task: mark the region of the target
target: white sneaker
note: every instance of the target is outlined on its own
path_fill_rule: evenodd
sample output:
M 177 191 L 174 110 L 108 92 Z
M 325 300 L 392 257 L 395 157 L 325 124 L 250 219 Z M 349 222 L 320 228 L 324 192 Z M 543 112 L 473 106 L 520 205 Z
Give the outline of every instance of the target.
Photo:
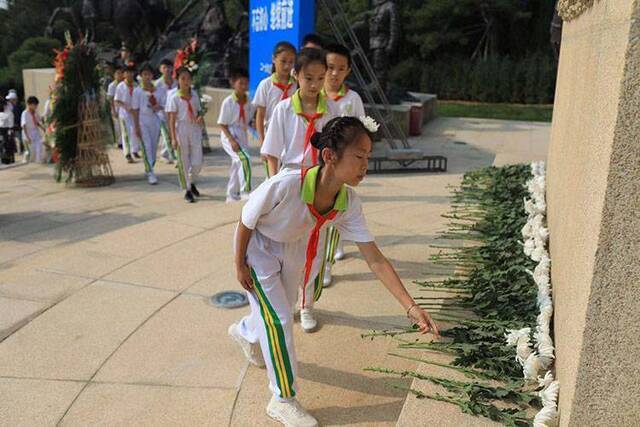
M 150 172 L 148 175 L 148 183 L 151 185 L 155 185 L 158 183 L 158 179 L 157 178 L 153 173 L 154 172 Z
M 324 271 L 323 283 L 323 287 L 329 287 L 332 283 L 332 276 L 331 271 L 332 267 L 331 263 L 326 263 Z
M 273 419 L 280 422 L 287 427 L 317 427 L 318 423 L 316 419 L 305 410 L 295 398 L 290 399 L 284 402 L 279 401 L 275 396 L 273 396 L 267 408 L 267 415 Z
M 237 332 L 237 325 L 238 324 L 234 323 L 229 326 L 228 332 L 229 336 L 235 340 L 239 344 L 243 351 L 247 360 L 252 364 L 262 369 L 265 365 L 259 344 L 254 344 L 249 342 Z
M 309 333 L 314 332 L 317 328 L 318 324 L 314 316 L 312 308 L 300 309 L 300 319 L 302 328 L 304 332 Z
M 338 248 L 337 246 L 334 256 L 334 260 L 341 260 L 345 257 L 344 248 L 341 240 L 338 244 Z

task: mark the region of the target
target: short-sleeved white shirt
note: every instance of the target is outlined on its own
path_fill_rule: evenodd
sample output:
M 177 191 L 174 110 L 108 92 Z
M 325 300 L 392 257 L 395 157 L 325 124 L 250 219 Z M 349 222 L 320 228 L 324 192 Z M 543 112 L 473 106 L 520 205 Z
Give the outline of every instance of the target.
M 366 115 L 363 103 L 361 98 L 359 94 L 355 91 L 345 87 L 344 91 L 344 95 L 337 99 L 333 99 L 337 106 L 339 111 L 339 116 L 361 117 Z
M 122 103 L 129 107 L 133 106 L 132 105 L 133 95 L 136 86 L 134 82 L 134 86 L 133 90 L 127 85 L 126 81 L 123 81 L 118 84 L 116 88 L 114 100 Z M 118 108 L 119 112 L 122 117 L 128 114 L 126 110 L 122 108 Z
M 160 78 L 155 81 L 154 85 L 158 88 L 162 88 L 166 90 L 168 92 L 173 89 L 177 89 L 178 88 L 178 84 L 176 79 L 173 79 L 170 86 L 167 84 L 162 76 Z
M 166 104 L 165 109 L 167 113 L 173 112 L 176 113 L 176 122 L 191 122 L 191 119 L 189 115 L 188 104 L 189 101 L 182 99 L 178 90 L 177 90 L 169 94 Z M 201 108 L 198 93 L 193 89 L 191 89 L 191 98 L 190 100 L 194 114 L 197 116 Z
M 141 87 L 137 87 L 134 91 L 132 102 L 132 108 L 138 110 L 139 109 L 140 119 L 151 120 L 157 117 L 159 118 L 155 111 L 153 110 L 151 100 L 152 94 L 155 99 L 156 104 L 163 108 L 164 108 L 166 101 L 166 93 L 164 89 L 159 89 L 157 88 L 152 92 L 145 90 Z
M 284 91 L 275 85 L 274 84 L 274 75 L 273 75 L 262 80 L 257 87 L 253 102 L 255 107 L 265 107 L 265 122 L 264 120 L 265 129 L 267 129 L 274 110 L 278 103 L 283 100 Z M 297 85 L 292 77 L 290 81 L 291 86 L 287 92 L 287 98 L 291 97 L 297 89 Z
M 296 92 L 293 96 L 279 103 L 275 109 L 261 149 L 261 154 L 272 156 L 279 159 L 282 167 L 296 168 L 313 166 L 310 150 L 304 153 L 305 138 L 307 127 L 307 121 L 300 115 L 296 113 L 295 103 L 300 101 L 295 99 L 300 92 Z M 336 104 L 322 96 L 318 106 L 321 110 L 324 103 L 324 115 L 315 121 L 315 129 L 320 132 L 324 125 L 333 118 L 339 115 Z
M 115 80 L 114 80 L 110 82 L 107 88 L 107 94 L 108 98 L 113 99 L 115 96 L 116 89 L 119 82 Z
M 291 169 L 285 169 L 261 184 L 257 189 L 252 192 L 242 211 L 241 221 L 247 228 L 258 231 L 263 235 L 274 241 L 286 243 L 308 238 L 311 231 L 316 224 L 316 220 L 308 208 L 307 203 L 313 203 L 313 195 L 310 199 L 303 200 L 299 170 Z M 337 209 L 341 198 L 344 203 L 333 220 L 327 221 L 322 228 L 332 225 L 336 226 L 342 238 L 346 240 L 358 242 L 369 242 L 374 240 L 367 227 L 360 200 L 352 188 L 344 186 L 335 205 Z M 319 167 L 309 169 L 305 178 L 305 187 L 311 184 L 308 180 L 313 181 L 311 194 L 315 194 L 315 182 Z
M 21 126 L 23 129 L 26 124 L 27 131 L 31 133 L 31 132 L 38 131 L 39 128 L 34 120 L 33 116 L 28 110 L 24 110 L 21 115 Z M 38 121 L 38 123 L 42 124 L 42 119 L 36 111 L 35 115 Z
M 248 145 L 248 133 L 247 135 L 248 124 L 254 111 L 254 108 L 250 102 L 248 102 L 248 97 L 244 105 L 245 115 L 245 119 L 243 122 L 240 118 L 240 106 L 237 97 L 233 94 L 226 97 L 222 103 L 219 116 L 217 123 L 228 127 L 229 131 L 239 144 L 245 147 Z M 221 133 L 221 139 L 223 143 L 230 143 L 224 133 Z

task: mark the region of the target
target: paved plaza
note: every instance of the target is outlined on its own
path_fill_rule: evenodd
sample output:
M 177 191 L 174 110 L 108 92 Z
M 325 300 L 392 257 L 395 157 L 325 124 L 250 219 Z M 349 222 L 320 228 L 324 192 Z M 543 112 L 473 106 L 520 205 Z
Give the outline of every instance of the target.
M 233 270 L 232 235 L 242 204 L 224 204 L 228 162 L 211 128 L 213 151 L 205 157 L 198 204 L 184 203 L 173 165 L 159 164 L 159 184 L 151 188 L 142 177 L 142 163 L 128 165 L 117 150 L 109 151 L 117 182 L 109 187 L 84 189 L 54 183 L 50 166 L 30 164 L 0 170 L 0 424 L 9 426 L 98 425 L 272 426 L 264 410 L 269 398 L 265 371 L 249 366 L 236 344 L 227 337 L 227 326 L 249 311 L 216 309 L 207 298 L 220 291 L 240 289 Z M 326 289 L 316 309 L 321 327 L 315 334 L 304 334 L 298 324 L 294 327 L 299 363 L 299 399 L 323 425 L 394 426 L 430 425 L 416 420 L 437 417 L 439 426 L 479 425 L 486 421 L 467 416 L 451 405 L 412 398 L 388 385 L 379 375 L 362 370 L 370 365 L 413 370 L 417 364 L 386 355 L 397 346 L 391 339 L 362 339 L 360 335 L 371 330 L 408 325 L 403 310 L 374 278 L 353 244 L 346 244 L 346 259 L 335 264 L 333 286 Z M 449 186 L 457 184 L 465 171 L 481 167 L 545 159 L 550 124 L 470 119 L 435 119 L 413 143 L 429 153 L 449 156 L 449 172 L 433 174 L 370 175 L 358 188 L 371 232 L 410 290 L 417 290 L 412 280 L 423 279 L 437 270 L 429 260 L 437 233 L 445 228 L 446 220 L 439 216 L 449 209 Z M 264 175 L 254 148 L 254 185 L 262 181 Z M 408 387 L 410 380 L 398 380 L 394 383 Z

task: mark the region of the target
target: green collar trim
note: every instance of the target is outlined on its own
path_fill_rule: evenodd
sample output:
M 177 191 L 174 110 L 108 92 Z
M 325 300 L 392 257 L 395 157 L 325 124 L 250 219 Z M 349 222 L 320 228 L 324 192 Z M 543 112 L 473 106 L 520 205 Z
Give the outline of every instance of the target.
M 307 170 L 302 186 L 301 195 L 302 201 L 306 204 L 313 204 L 316 190 L 316 185 L 320 169 L 319 165 Z M 343 184 L 336 198 L 333 208 L 333 210 L 342 211 L 346 211 L 348 203 L 347 192 L 347 188 Z
M 275 83 L 279 83 L 279 81 L 276 73 L 273 73 L 271 76 L 271 81 Z M 295 79 L 291 76 L 289 76 L 289 80 L 287 84 L 291 84 L 295 82 Z
M 337 95 L 339 97 L 344 97 L 346 94 L 348 90 L 345 84 L 343 83 L 340 88 Z M 321 94 L 327 98 L 329 97 L 324 87 L 321 91 Z
M 239 103 L 239 99 L 237 95 L 234 90 L 234 92 L 232 92 L 232 97 L 233 101 Z M 248 98 L 245 93 L 244 101 L 246 101 L 242 103 L 244 104 L 246 103 Z
M 298 89 L 291 98 L 291 104 L 295 114 L 303 114 L 302 102 L 300 95 L 300 89 Z M 327 113 L 328 109 L 326 96 L 321 92 L 318 96 L 318 100 L 316 109 L 316 113 L 323 114 L 323 115 Z

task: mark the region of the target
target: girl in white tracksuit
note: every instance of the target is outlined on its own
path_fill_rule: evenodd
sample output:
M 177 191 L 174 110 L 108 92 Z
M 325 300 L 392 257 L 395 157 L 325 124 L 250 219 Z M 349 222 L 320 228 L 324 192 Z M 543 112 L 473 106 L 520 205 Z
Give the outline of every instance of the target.
M 202 129 L 205 123 L 200 113 L 201 109 L 200 102 L 197 92 L 191 86 L 191 72 L 186 67 L 182 67 L 177 70 L 179 89 L 171 94 L 167 102 L 165 110 L 168 115 L 170 133 L 172 142 L 172 146 L 177 153 L 180 184 L 185 191 L 185 199 L 192 204 L 200 194 L 195 185 L 199 173 L 202 167 L 203 158 L 202 143 Z
M 224 99 L 221 106 L 218 122 L 222 130 L 221 139 L 222 147 L 231 159 L 231 164 L 227 188 L 226 199 L 228 203 L 248 198 L 251 188 L 252 173 L 251 168 L 251 159 L 249 153 L 248 126 L 254 111 L 247 94 L 249 81 L 248 72 L 243 69 L 232 70 L 230 81 L 233 93 Z
M 156 156 L 160 134 L 161 119 L 157 114 L 165 109 L 166 97 L 166 91 L 162 88 L 155 87 L 152 81 L 154 71 L 150 64 L 145 64 L 140 68 L 140 73 L 142 80 L 140 87 L 135 88 L 132 102 L 136 131 L 136 135 L 142 142 L 145 171 L 149 184 L 154 185 L 158 182 L 154 172 L 154 168 L 156 161 Z
M 341 117 L 332 120 L 325 126 L 322 134 L 313 135 L 312 144 L 320 152 L 320 165 L 304 171 L 302 177 L 299 170 L 283 170 L 256 189 L 243 209 L 235 238 L 235 258 L 237 278 L 249 295 L 251 313 L 229 328 L 229 333 L 241 346 L 250 362 L 259 365 L 266 364 L 270 386 L 273 396 L 267 408 L 268 415 L 286 425 L 315 426 L 318 422 L 296 402 L 296 359 L 292 328 L 293 313 L 298 287 L 319 271 L 323 257 L 317 257 L 319 239 L 327 225 L 334 225 L 346 239 L 356 242 L 367 263 L 378 278 L 405 309 L 410 319 L 417 324 L 423 333 L 430 331 L 437 335 L 437 327 L 428 314 L 419 307 L 405 289 L 393 267 L 379 250 L 367 228 L 360 201 L 352 187 L 357 186 L 365 176 L 372 145 L 371 132 L 375 122 L 367 128 L 359 118 Z

